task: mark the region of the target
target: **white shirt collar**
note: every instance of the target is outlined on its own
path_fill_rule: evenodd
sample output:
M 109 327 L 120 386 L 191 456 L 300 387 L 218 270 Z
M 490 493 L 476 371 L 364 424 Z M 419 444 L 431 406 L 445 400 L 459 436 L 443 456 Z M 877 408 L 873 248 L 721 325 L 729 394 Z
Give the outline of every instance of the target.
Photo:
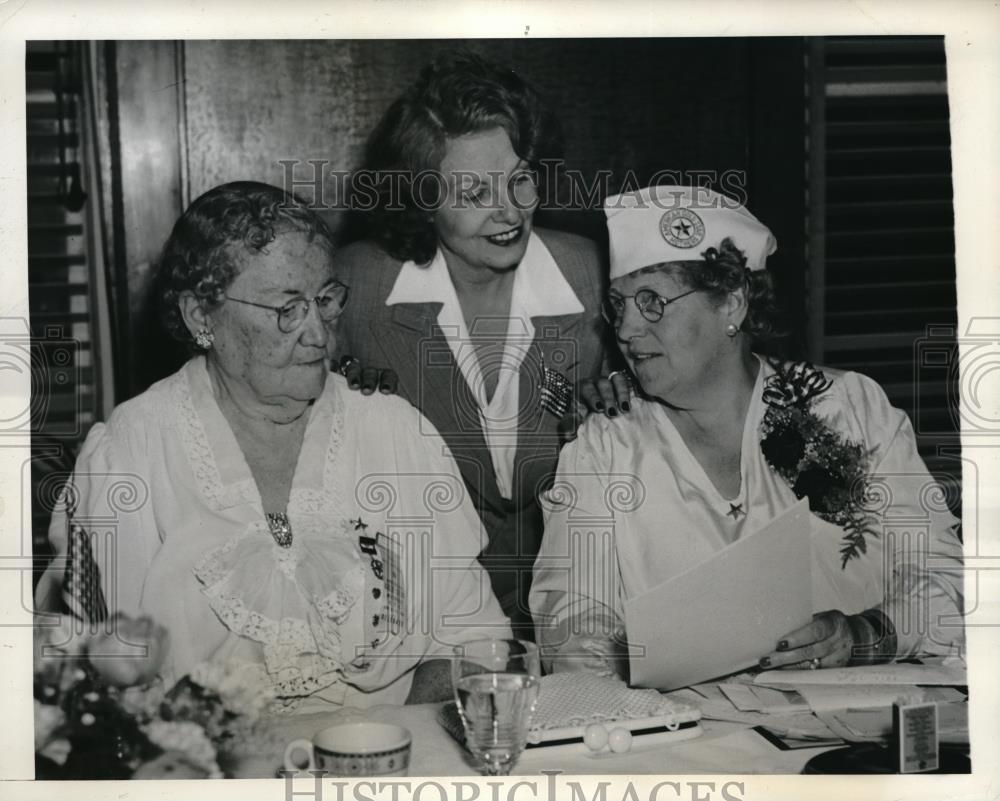
M 554 316 L 583 313 L 584 308 L 546 246 L 536 234 L 532 232 L 523 258 L 518 268 L 515 282 L 513 306 L 518 306 L 527 317 Z M 403 303 L 449 303 L 458 300 L 440 247 L 431 262 L 425 266 L 419 266 L 413 261 L 405 261 L 386 301 L 387 306 Z

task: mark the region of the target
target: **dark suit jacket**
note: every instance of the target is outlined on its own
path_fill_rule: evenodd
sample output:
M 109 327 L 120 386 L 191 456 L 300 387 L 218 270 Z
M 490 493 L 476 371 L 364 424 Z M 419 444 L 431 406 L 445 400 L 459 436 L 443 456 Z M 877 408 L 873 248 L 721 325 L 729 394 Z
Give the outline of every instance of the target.
M 479 559 L 489 572 L 495 593 L 519 635 L 532 637 L 527 599 L 534 559 L 540 544 L 544 524 L 536 496 L 550 485 L 557 463 L 560 443 L 556 416 L 542 408 L 540 399 L 542 364 L 561 372 L 574 387 L 578 379 L 597 376 L 602 368 L 604 325 L 599 311 L 607 273 L 595 243 L 568 233 L 535 229 L 585 309 L 582 314 L 534 318 L 535 337 L 521 366 L 518 445 L 515 457 L 513 497 L 508 501 L 500 495 L 474 398 L 436 321 L 441 304 L 431 303 L 384 305 L 403 265 L 370 241 L 358 242 L 339 251 L 335 257 L 336 275 L 350 286 L 350 297 L 339 327 L 338 355 L 351 354 L 368 366 L 393 368 L 399 375 L 399 393 L 417 407 L 441 434 L 460 467 L 466 486 L 488 532 L 489 544 Z

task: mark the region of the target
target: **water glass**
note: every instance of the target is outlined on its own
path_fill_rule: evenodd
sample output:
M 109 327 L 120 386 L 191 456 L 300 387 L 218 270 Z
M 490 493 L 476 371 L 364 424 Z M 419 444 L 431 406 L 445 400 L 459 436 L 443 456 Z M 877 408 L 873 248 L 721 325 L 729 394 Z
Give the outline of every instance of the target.
M 525 746 L 538 695 L 540 668 L 538 648 L 534 643 L 513 639 L 484 639 L 457 646 L 452 664 L 452 675 L 457 704 L 464 726 L 468 748 L 480 762 L 486 775 L 508 775 Z

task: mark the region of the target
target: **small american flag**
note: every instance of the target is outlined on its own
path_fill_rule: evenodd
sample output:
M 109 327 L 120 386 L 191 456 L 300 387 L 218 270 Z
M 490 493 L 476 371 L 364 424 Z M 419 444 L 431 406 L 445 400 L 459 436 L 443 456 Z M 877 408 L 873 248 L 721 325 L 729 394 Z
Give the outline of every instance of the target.
M 406 622 L 406 590 L 400 564 L 399 544 L 384 536 L 378 547 L 383 550 L 385 563 L 385 585 L 387 594 L 386 605 L 386 610 L 388 618 L 388 631 L 392 634 L 397 634 L 404 629 Z
M 543 364 L 542 369 L 543 377 L 541 391 L 541 404 L 542 408 L 559 418 L 565 416 L 569 410 L 573 395 L 573 388 L 569 381 L 559 372 Z
M 63 584 L 63 598 L 73 615 L 86 622 L 95 623 L 102 622 L 108 618 L 108 612 L 100 581 L 100 570 L 94 558 L 90 537 L 80 524 L 69 522 L 69 540 Z

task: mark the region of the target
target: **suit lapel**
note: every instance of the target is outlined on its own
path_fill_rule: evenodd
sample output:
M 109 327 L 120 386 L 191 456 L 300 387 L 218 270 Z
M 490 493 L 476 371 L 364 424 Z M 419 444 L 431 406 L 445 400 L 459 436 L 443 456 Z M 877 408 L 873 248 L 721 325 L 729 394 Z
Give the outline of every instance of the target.
M 552 467 L 553 454 L 558 451 L 557 417 L 541 407 L 541 393 L 544 367 L 557 371 L 575 386 L 579 359 L 576 332 L 583 314 L 552 317 L 539 317 L 534 319 L 535 335 L 521 368 L 519 392 L 519 430 L 518 445 L 515 457 L 515 496 L 522 505 L 539 490 L 538 484 Z
M 385 355 L 386 363 L 394 366 L 399 376 L 400 393 L 416 406 L 446 440 L 475 499 L 477 506 L 484 504 L 502 511 L 504 503 L 497 486 L 492 461 L 481 426 L 477 404 L 463 377 L 448 343 L 436 322 L 440 304 L 427 303 L 423 304 L 397 304 L 387 309 L 388 315 L 382 322 L 372 322 L 372 334 Z

